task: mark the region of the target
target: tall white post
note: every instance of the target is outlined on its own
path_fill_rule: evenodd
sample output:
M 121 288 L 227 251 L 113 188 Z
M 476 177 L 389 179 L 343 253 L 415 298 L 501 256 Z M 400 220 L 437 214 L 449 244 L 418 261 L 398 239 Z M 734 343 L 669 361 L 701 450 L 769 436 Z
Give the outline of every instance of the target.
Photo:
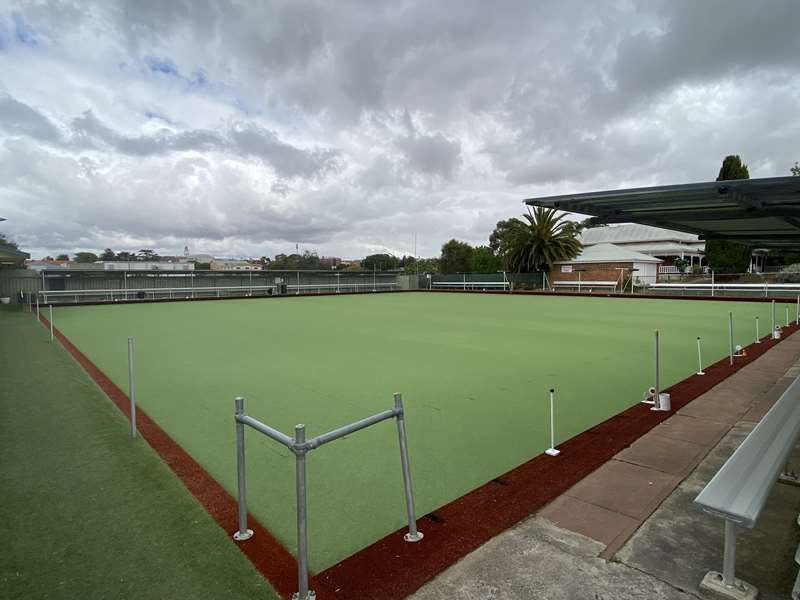
M 755 317 L 756 331 L 756 336 L 755 343 L 758 344 L 760 343 L 759 322 L 759 317 L 757 316 Z
M 49 316 L 50 338 L 51 343 L 54 339 L 54 335 L 53 314 L 53 307 L 51 303 L 49 306 Z
M 713 269 L 711 272 L 711 294 L 713 298 L 715 295 L 715 275 Z
M 131 437 L 135 439 L 137 435 L 136 416 L 135 385 L 134 376 L 134 337 L 128 337 L 128 369 L 129 391 L 130 407 Z
M 554 433 L 554 389 L 550 389 L 549 396 L 550 422 L 550 439 L 551 443 L 549 448 L 544 452 L 548 455 L 553 456 L 558 456 L 561 452 L 555 448 Z
M 698 365 L 698 370 L 696 374 L 699 375 L 705 375 L 705 372 L 703 371 L 703 367 L 701 351 L 701 337 L 697 336 L 697 341 Z
M 776 325 L 775 322 L 775 302 L 774 298 L 771 302 L 771 335 L 775 336 L 774 335 Z
M 733 327 L 732 312 L 729 312 L 729 355 L 730 365 L 733 366 L 734 364 L 734 354 L 733 331 Z

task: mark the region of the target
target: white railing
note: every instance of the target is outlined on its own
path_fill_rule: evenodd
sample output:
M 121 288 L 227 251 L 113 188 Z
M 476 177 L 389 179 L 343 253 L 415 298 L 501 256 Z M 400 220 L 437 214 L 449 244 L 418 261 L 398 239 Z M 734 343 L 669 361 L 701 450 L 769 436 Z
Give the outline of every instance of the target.
M 42 304 L 72 302 L 77 304 L 81 301 L 110 302 L 165 299 L 184 299 L 218 297 L 244 297 L 274 295 L 278 289 L 276 285 L 247 285 L 243 286 L 138 288 L 122 289 L 68 290 L 40 291 L 38 295 Z M 287 293 L 300 294 L 331 292 L 381 291 L 397 287 L 397 282 L 353 283 L 343 283 L 287 285 Z

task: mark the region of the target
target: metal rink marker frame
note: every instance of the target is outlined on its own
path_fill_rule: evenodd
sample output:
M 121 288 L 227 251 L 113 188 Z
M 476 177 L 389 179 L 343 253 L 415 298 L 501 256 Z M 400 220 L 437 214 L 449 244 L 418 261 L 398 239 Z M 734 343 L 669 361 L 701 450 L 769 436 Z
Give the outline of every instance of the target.
M 325 444 L 389 419 L 396 419 L 409 531 L 403 536 L 406 542 L 419 542 L 424 536 L 417 528 L 406 436 L 403 402 L 401 393 L 394 393 L 394 407 L 307 440 L 304 424 L 295 425 L 293 438 L 245 414 L 245 397 L 235 397 L 235 413 L 238 507 L 238 530 L 231 536 L 237 541 L 249 540 L 254 534 L 247 526 L 245 447 L 244 425 L 248 426 L 283 445 L 295 454 L 296 468 L 298 590 L 293 596 L 293 600 L 314 600 L 316 596 L 313 590 L 309 589 L 307 517 L 306 454 Z

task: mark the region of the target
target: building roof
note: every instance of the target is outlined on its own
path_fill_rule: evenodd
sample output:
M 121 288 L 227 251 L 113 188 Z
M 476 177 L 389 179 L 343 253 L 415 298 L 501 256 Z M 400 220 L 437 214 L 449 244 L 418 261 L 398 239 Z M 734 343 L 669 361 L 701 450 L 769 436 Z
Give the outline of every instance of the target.
M 602 243 L 595 245 L 584 247 L 581 253 L 570 261 L 558 261 L 554 264 L 565 264 L 604 263 L 627 263 L 631 262 L 656 263 L 662 262 L 662 260 L 651 256 L 612 244 Z
M 5 246 L 0 246 L 0 263 L 5 264 L 14 264 L 21 263 L 25 260 L 30 258 L 30 254 Z
M 634 223 L 623 224 L 589 228 L 582 231 L 580 238 L 581 244 L 590 245 L 598 243 L 609 243 L 613 244 L 643 242 L 670 242 L 703 244 L 696 234 L 689 233 Z
M 788 177 L 708 182 L 594 192 L 528 199 L 525 204 L 552 208 L 594 216 L 601 223 L 637 223 L 697 234 L 701 240 L 714 239 L 726 239 L 761 247 L 797 247 L 800 243 L 800 177 Z

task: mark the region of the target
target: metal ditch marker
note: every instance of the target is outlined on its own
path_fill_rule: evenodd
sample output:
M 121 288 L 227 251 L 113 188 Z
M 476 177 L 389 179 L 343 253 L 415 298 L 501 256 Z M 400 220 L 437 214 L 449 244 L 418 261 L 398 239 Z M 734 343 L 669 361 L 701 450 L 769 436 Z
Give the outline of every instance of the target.
M 550 439 L 551 443 L 549 448 L 544 452 L 550 456 L 558 456 L 561 452 L 555 448 L 554 433 L 554 398 L 555 390 L 550 388 L 549 397 L 550 419 Z
M 298 590 L 293 596 L 293 600 L 314 600 L 316 594 L 309 589 L 306 480 L 306 456 L 311 450 L 388 419 L 396 418 L 404 484 L 408 524 L 408 531 L 403 538 L 408 542 L 419 542 L 423 537 L 423 533 L 417 530 L 406 438 L 403 403 L 401 393 L 394 393 L 394 407 L 366 418 L 307 440 L 303 423 L 296 425 L 293 438 L 245 414 L 243 397 L 235 397 L 235 417 L 238 495 L 238 529 L 232 536 L 237 541 L 249 540 L 254 534 L 247 526 L 245 453 L 244 426 L 248 426 L 285 446 L 296 455 L 297 542 Z

